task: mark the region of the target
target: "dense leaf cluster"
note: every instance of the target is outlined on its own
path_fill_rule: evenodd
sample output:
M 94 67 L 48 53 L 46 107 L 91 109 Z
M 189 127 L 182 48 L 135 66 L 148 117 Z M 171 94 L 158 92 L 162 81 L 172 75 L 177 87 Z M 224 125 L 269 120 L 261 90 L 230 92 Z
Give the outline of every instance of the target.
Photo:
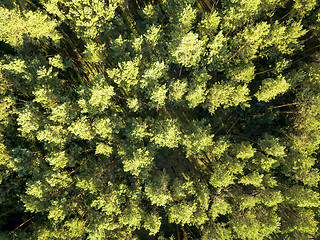
M 109 0 L 4 0 L 0 8 L 0 239 L 199 239 L 203 240 L 240 239 L 318 239 L 319 200 L 320 89 L 320 66 L 317 52 L 320 36 L 320 3 L 316 0 L 158 0 L 153 1 Z

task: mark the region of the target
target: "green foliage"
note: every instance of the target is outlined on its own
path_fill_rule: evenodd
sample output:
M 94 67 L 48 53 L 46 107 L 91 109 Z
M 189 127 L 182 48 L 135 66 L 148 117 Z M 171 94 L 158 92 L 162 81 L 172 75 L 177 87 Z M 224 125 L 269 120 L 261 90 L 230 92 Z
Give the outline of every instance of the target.
M 129 88 L 133 85 L 133 86 L 138 84 L 139 66 L 138 68 L 139 61 L 138 57 L 132 61 L 127 61 L 119 63 L 119 67 L 118 68 L 110 69 L 107 70 L 108 76 L 110 78 L 117 84 L 122 87 Z
M 39 116 L 37 109 L 31 105 L 26 105 L 21 111 L 17 120 L 17 123 L 22 127 L 17 130 L 20 130 L 23 136 L 30 137 L 28 136 L 32 137 L 39 128 L 40 127 L 38 122 L 41 120 L 39 119 L 38 121 L 38 116 Z
M 13 46 L 18 48 L 18 49 L 22 47 L 25 41 L 32 42 L 38 40 L 42 40 L 46 41 L 51 40 L 55 45 L 58 44 L 62 36 L 63 35 L 56 30 L 58 26 L 58 21 L 51 19 L 48 15 L 41 11 L 34 12 L 30 11 L 23 13 L 17 9 L 11 9 L 11 10 L 1 7 L 0 10 L 1 36 L 1 40 Z
M 312 189 L 301 187 L 303 186 L 296 186 L 291 188 L 289 192 L 286 193 L 288 200 L 288 202 L 299 207 L 318 207 L 320 202 L 319 201 L 319 193 L 312 190 Z
M 225 187 L 229 186 L 229 185 L 234 183 L 235 176 L 234 176 L 233 172 L 229 170 L 226 166 L 224 166 L 221 164 L 216 164 L 215 167 L 216 170 L 215 170 L 210 179 L 210 184 L 216 188 Z
M 187 82 L 182 80 L 183 81 L 178 80 L 173 82 L 172 82 L 170 87 L 169 98 L 174 102 L 178 102 L 182 99 L 183 95 L 187 92 L 187 86 L 188 86 Z
M 209 90 L 210 94 L 208 98 L 209 112 L 213 114 L 217 108 L 221 107 L 226 108 L 239 105 L 240 103 L 244 103 L 250 99 L 248 95 L 249 95 L 249 90 L 246 85 L 239 85 L 235 87 L 225 83 L 218 83 L 213 85 L 213 87 Z
M 283 157 L 286 155 L 285 152 L 285 146 L 282 145 L 279 141 L 279 139 L 275 138 L 272 136 L 268 134 L 265 134 L 264 138 L 260 141 L 260 144 L 262 148 L 266 153 L 267 154 L 276 157 Z
M 290 86 L 290 84 L 286 82 L 285 78 L 280 76 L 278 76 L 277 79 L 265 79 L 260 87 L 259 93 L 258 91 L 256 95 L 258 101 L 269 101 L 275 98 L 277 95 L 285 93 L 289 88 Z
M 197 33 L 190 32 L 183 36 L 179 42 L 177 47 L 173 47 L 172 54 L 172 55 L 176 60 L 176 62 L 181 64 L 186 67 L 190 67 L 195 66 L 199 62 L 204 51 L 204 46 L 205 42 L 197 38 L 199 37 Z
M 174 148 L 178 147 L 179 142 L 181 139 L 181 132 L 178 125 L 178 121 L 174 119 L 167 119 L 163 120 L 159 120 L 156 124 L 156 130 L 154 134 L 153 140 L 159 147 L 163 147 Z
M 165 104 L 165 102 L 167 90 L 165 87 L 166 86 L 156 86 L 150 98 L 151 101 L 150 106 L 152 108 L 154 107 L 158 109 L 164 106 Z
M 219 31 L 214 37 L 207 45 L 209 50 L 208 52 L 208 56 L 207 60 L 209 68 L 217 71 L 218 70 L 225 70 L 225 66 L 227 65 L 229 56 L 229 50 L 227 44 L 227 38 L 224 36 L 223 31 Z
M 234 79 L 234 80 L 238 82 L 249 83 L 254 79 L 254 75 L 255 69 L 254 65 L 246 64 L 245 66 L 241 66 L 237 67 L 234 69 L 230 69 L 230 77 Z
M 181 202 L 181 203 L 171 206 L 168 213 L 169 222 L 183 225 L 192 223 L 191 222 L 191 220 L 193 215 L 196 210 L 196 207 L 194 203 L 193 204 L 191 203 Z
M 310 1 L 299 0 L 295 0 L 294 2 L 294 6 L 293 7 L 294 11 L 298 13 L 299 15 L 303 16 L 309 13 L 310 11 L 314 9 L 317 4 L 317 1 L 314 0 Z
M 280 191 L 263 191 L 259 196 L 261 200 L 261 202 L 265 205 L 269 207 L 273 207 L 276 206 L 284 201 L 284 200 L 283 196 L 282 196 Z
M 280 221 L 280 217 L 274 211 L 270 210 L 266 210 L 263 215 L 257 215 L 253 213 L 253 210 L 249 210 L 244 212 L 242 216 L 240 215 L 234 216 L 232 220 L 232 227 L 236 234 L 239 238 L 248 239 L 256 239 L 268 237 L 271 237 L 271 234 L 276 233 L 279 231 L 281 225 Z
M 72 161 L 72 157 L 71 159 L 67 156 L 65 151 L 61 151 L 63 152 L 51 153 L 47 158 L 46 156 L 46 161 L 55 168 L 64 168 L 69 165 L 73 166 Z
M 95 0 L 35 0 L 31 1 L 3 1 L 0 10 L 0 210 L 0 238 L 7 239 L 173 239 L 318 239 L 319 202 L 320 90 L 320 69 L 317 39 L 319 35 L 318 0 L 222 0 L 218 1 L 172 0 L 151 1 Z
M 255 172 L 254 173 L 246 175 L 247 176 L 242 177 L 239 181 L 239 183 L 241 183 L 245 185 L 252 185 L 258 187 L 262 185 L 263 177 L 263 175 L 258 174 L 260 173 Z
M 191 123 L 191 127 L 186 132 L 183 137 L 182 144 L 185 146 L 186 150 L 186 157 L 190 156 L 194 154 L 199 154 L 204 151 L 207 152 L 212 144 L 212 140 L 214 136 L 213 134 L 210 134 L 210 130 L 211 126 L 210 125 L 206 126 L 205 127 L 203 122 L 195 122 L 195 121 Z
M 221 21 L 221 17 L 218 14 L 218 12 L 214 12 L 212 13 L 205 13 L 201 22 L 201 24 L 199 27 L 200 32 L 204 35 L 213 36 L 214 36 L 214 32 L 215 34 L 217 30 L 220 22 Z
M 151 204 L 154 204 L 158 206 L 164 206 L 169 203 L 172 199 L 169 189 L 168 190 L 169 176 L 164 172 L 153 177 L 147 181 L 145 188 L 145 191 L 146 195 L 151 202 Z
M 249 142 L 242 142 L 240 146 L 239 144 L 239 149 L 237 154 L 236 157 L 239 158 L 244 159 L 248 159 L 254 156 L 254 155 L 256 151 Z
M 91 96 L 89 100 L 89 104 L 95 109 L 100 110 L 98 111 L 103 111 L 107 108 L 108 108 L 111 102 L 111 97 L 115 94 L 114 92 L 114 88 L 111 86 L 106 85 L 102 83 L 100 84 L 98 84 L 91 89 Z
M 144 223 L 143 227 L 148 230 L 150 235 L 156 235 L 159 231 L 161 224 L 161 218 L 157 213 L 153 212 L 153 213 L 148 214 L 145 220 L 144 219 Z
M 54 67 L 58 68 L 62 70 L 64 70 L 68 67 L 66 63 L 66 62 L 61 55 L 56 55 L 54 56 L 49 58 L 48 60 L 50 65 Z
M 98 45 L 98 44 L 94 42 L 90 42 L 85 46 L 85 50 L 83 53 L 85 61 L 91 62 L 94 63 L 102 63 L 104 62 L 104 58 L 103 54 L 105 50 L 105 46 L 103 45 Z
M 221 223 L 217 223 L 219 224 L 214 224 L 214 227 L 207 229 L 205 229 L 204 233 L 201 239 L 202 240 L 217 240 L 221 239 L 230 240 L 232 239 L 232 231 L 225 226 L 225 224 Z
M 82 117 L 74 122 L 68 129 L 73 134 L 81 139 L 88 140 L 90 140 L 94 138 L 94 132 L 93 132 L 88 119 L 87 117 Z
M 160 26 L 156 27 L 157 26 L 152 25 L 147 31 L 145 35 L 144 36 L 146 40 L 146 42 L 152 46 L 153 47 L 155 47 L 158 43 L 160 39 L 161 35 L 160 37 Z
M 206 98 L 206 91 L 205 84 L 198 84 L 189 90 L 187 95 L 186 96 L 186 100 L 187 100 L 189 104 L 188 104 L 190 108 L 194 108 L 199 105 L 199 104 L 204 102 Z
M 226 200 L 222 198 L 216 197 L 212 202 L 212 204 L 210 210 L 210 216 L 212 220 L 214 220 L 220 215 L 224 215 L 231 212 L 231 206 Z
M 123 170 L 131 172 L 134 175 L 139 175 L 142 170 L 151 166 L 153 161 L 153 158 L 148 150 L 143 148 L 140 148 L 133 152 L 133 154 L 129 158 L 125 158 L 123 161 Z

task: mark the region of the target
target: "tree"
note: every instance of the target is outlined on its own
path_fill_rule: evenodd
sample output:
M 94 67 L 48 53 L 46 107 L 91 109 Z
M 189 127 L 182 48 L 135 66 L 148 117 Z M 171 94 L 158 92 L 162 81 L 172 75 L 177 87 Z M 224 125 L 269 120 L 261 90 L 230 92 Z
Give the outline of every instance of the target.
M 319 37 L 318 1 L 236 0 L 205 1 L 185 0 L 138 1 L 126 0 L 41 0 L 23 1 L 2 1 L 0 9 L 0 194 L 0 239 L 198 239 L 319 239 L 319 163 L 320 125 L 319 116 L 320 66 L 317 52 Z

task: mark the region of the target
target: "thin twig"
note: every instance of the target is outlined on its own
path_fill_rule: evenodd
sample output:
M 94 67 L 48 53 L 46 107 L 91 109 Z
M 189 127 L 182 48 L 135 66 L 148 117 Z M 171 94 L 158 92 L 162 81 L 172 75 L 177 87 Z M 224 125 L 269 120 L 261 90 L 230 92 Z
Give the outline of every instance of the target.
M 310 36 L 310 37 L 302 41 L 304 41 L 305 42 L 309 40 L 315 36 L 313 35 Z
M 270 68 L 272 69 L 268 69 L 264 71 L 257 73 L 254 75 L 259 75 L 264 73 L 272 71 L 274 68 Z
M 34 218 L 34 216 L 30 218 L 18 226 L 14 231 L 15 231 L 21 227 L 28 222 Z
M 231 31 L 231 29 L 229 29 L 229 30 L 224 37 L 225 38 L 228 36 Z
M 254 114 L 246 115 L 252 117 L 258 117 L 266 115 L 264 114 L 266 113 L 262 113 L 260 114 Z
M 289 15 L 291 11 L 288 12 L 288 13 L 283 16 L 279 19 L 277 20 L 280 21 Z
M 187 225 L 188 230 L 192 233 L 192 235 L 196 238 L 195 234 L 191 231 L 191 230 Z M 192 237 L 192 239 L 193 239 L 193 238 Z
M 246 43 L 241 46 L 229 59 L 229 61 L 239 53 L 249 42 L 250 41 L 246 41 Z
M 280 111 L 280 113 L 284 113 L 289 114 L 297 113 L 297 111 Z
M 179 72 L 179 76 L 177 77 L 180 77 L 181 76 L 183 64 L 181 64 L 180 71 Z
M 0 216 L 1 217 L 9 213 L 18 208 L 19 207 L 14 207 L 16 208 L 13 208 L 2 214 Z
M 136 0 L 137 5 L 140 10 L 141 8 L 139 4 L 138 0 Z
M 309 49 L 303 51 L 303 52 L 307 52 L 314 49 L 315 48 L 316 48 L 320 47 L 320 45 L 317 45 Z
M 226 133 L 227 136 L 229 134 L 231 130 L 240 119 L 239 117 L 228 130 Z
M 273 106 L 268 108 L 269 109 L 279 108 L 287 106 L 297 105 L 299 103 L 293 102 L 295 103 L 290 103 L 277 106 Z
M 188 236 L 185 230 L 184 229 L 183 225 L 181 228 L 183 232 L 185 240 L 186 239 L 187 240 L 188 238 Z
M 80 151 L 80 153 L 91 151 L 96 150 L 94 149 L 88 149 Z
M 37 7 L 32 1 L 28 0 L 25 0 L 36 9 L 37 9 Z

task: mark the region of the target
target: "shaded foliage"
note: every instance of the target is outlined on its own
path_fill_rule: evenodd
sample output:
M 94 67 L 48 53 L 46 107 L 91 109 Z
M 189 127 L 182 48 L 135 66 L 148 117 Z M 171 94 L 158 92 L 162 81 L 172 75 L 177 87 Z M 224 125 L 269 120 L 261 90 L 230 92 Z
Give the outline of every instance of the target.
M 148 1 L 102 0 L 55 0 L 21 1 L 3 1 L 0 8 L 0 207 L 2 216 L 0 220 L 0 238 L 7 239 L 264 239 L 318 239 L 319 201 L 319 176 L 320 112 L 320 66 L 317 52 L 320 36 L 319 2 L 315 0 L 274 1 L 224 0 L 217 1 L 171 0 Z

